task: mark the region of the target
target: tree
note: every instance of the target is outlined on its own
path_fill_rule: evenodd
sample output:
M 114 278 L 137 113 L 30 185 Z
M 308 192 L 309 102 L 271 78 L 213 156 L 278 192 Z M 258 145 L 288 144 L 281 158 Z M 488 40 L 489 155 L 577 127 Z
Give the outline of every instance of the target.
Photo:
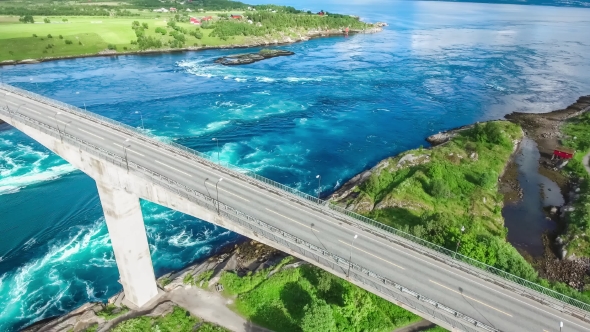
M 44 18 L 44 23 L 50 23 L 50 19 L 48 18 Z
M 142 23 L 142 27 L 145 29 L 148 29 L 148 23 Z
M 318 299 L 307 305 L 303 308 L 305 313 L 301 321 L 300 327 L 303 332 L 336 332 L 336 325 L 332 310 L 328 304 L 323 300 Z
M 65 18 L 61 20 L 64 22 L 68 22 L 68 19 Z
M 25 23 L 34 23 L 34 20 L 32 15 L 25 15 L 19 18 L 19 20 L 20 22 Z

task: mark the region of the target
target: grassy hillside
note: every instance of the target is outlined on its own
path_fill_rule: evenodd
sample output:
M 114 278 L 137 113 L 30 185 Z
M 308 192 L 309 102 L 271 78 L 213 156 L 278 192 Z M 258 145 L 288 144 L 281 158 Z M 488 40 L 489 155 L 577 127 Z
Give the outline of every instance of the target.
M 569 254 L 574 254 L 579 257 L 580 256 L 590 257 L 590 176 L 582 163 L 582 159 L 586 154 L 590 152 L 590 113 L 586 112 L 579 116 L 568 120 L 562 128 L 562 132 L 567 135 L 563 143 L 567 146 L 576 149 L 576 154 L 574 159 L 569 162 L 565 169 L 566 175 L 570 176 L 574 180 L 576 184 L 573 188 L 579 188 L 579 192 L 575 193 L 579 196 L 573 205 L 575 210 L 567 214 L 567 229 L 565 233 L 562 237 L 567 244 L 566 248 Z
M 225 272 L 219 281 L 224 285 L 227 295 L 238 295 L 234 306 L 240 314 L 260 325 L 281 332 L 321 332 L 390 331 L 417 321 L 421 318 L 346 281 L 315 267 L 306 265 L 301 267 L 282 270 L 267 279 L 268 269 L 241 278 L 230 272 Z
M 503 225 L 502 211 L 503 197 L 498 192 L 498 179 L 511 155 L 516 141 L 521 139 L 522 132 L 519 126 L 504 120 L 477 125 L 473 128 L 462 132 L 446 144 L 429 149 L 410 150 L 381 164 L 369 179 L 354 189 L 354 193 L 340 203 L 367 216 L 455 251 L 459 242 L 458 252 L 527 279 L 536 279 L 536 272 L 506 240 L 507 229 Z

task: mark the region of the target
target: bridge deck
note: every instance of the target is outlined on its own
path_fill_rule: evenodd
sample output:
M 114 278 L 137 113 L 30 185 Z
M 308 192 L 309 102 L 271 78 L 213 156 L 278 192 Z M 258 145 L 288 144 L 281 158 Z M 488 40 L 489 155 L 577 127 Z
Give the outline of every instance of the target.
M 513 293 L 497 285 L 474 276 L 352 226 L 324 211 L 325 207 L 309 205 L 254 185 L 191 159 L 179 155 L 126 133 L 11 92 L 2 96 L 7 106 L 31 118 L 81 138 L 94 145 L 123 157 L 125 145 L 128 160 L 183 184 L 215 199 L 217 194 L 215 184 L 219 178 L 224 178 L 218 185 L 219 201 L 337 255 L 351 259 L 355 263 L 361 266 L 501 331 L 559 331 L 559 322 L 564 321 L 564 331 L 590 331 L 590 324 L 565 314 L 532 300 Z M 359 237 L 352 243 L 355 233 Z

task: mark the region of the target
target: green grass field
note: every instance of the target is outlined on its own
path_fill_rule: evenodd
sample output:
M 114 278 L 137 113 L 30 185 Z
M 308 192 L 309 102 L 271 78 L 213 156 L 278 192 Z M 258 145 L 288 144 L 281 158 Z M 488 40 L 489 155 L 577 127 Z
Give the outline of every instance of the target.
M 165 43 L 173 39 L 170 35 L 163 36 L 155 32 L 156 27 L 167 28 L 167 22 L 173 16 L 169 14 L 154 15 L 157 13 L 146 12 L 145 17 L 135 18 L 85 17 L 48 17 L 52 23 L 43 23 L 43 17 L 35 17 L 35 21 L 40 23 L 25 24 L 18 21 L 18 17 L 0 16 L 0 61 L 7 60 L 18 60 L 95 54 L 106 49 L 109 44 L 115 45 L 118 52 L 139 51 L 138 45 L 132 45 L 131 41 L 137 39 L 134 31 L 131 27 L 133 20 L 148 24 L 149 28 L 145 31 L 147 36 L 157 37 Z M 203 38 L 199 40 L 187 34 L 185 46 L 219 46 L 245 43 L 245 37 L 235 37 L 225 41 L 215 37 L 209 37 L 211 30 L 202 29 Z M 177 25 L 188 30 L 194 30 L 195 26 L 188 23 L 177 23 Z M 218 12 L 197 13 L 197 17 L 217 14 Z M 66 40 L 70 40 L 73 44 L 66 44 Z M 47 38 L 50 33 L 53 38 Z M 172 30 L 168 27 L 167 32 Z M 58 38 L 61 34 L 63 39 Z M 67 18 L 67 22 L 62 21 Z

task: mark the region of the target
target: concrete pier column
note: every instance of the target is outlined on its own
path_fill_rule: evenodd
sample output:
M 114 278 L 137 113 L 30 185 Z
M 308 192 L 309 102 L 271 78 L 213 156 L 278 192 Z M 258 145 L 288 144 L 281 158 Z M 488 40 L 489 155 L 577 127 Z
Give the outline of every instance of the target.
M 115 188 L 96 182 L 106 222 L 120 275 L 120 280 L 123 286 L 126 300 L 139 307 L 143 305 L 156 296 L 158 292 L 143 219 L 138 197 L 119 188 Z

